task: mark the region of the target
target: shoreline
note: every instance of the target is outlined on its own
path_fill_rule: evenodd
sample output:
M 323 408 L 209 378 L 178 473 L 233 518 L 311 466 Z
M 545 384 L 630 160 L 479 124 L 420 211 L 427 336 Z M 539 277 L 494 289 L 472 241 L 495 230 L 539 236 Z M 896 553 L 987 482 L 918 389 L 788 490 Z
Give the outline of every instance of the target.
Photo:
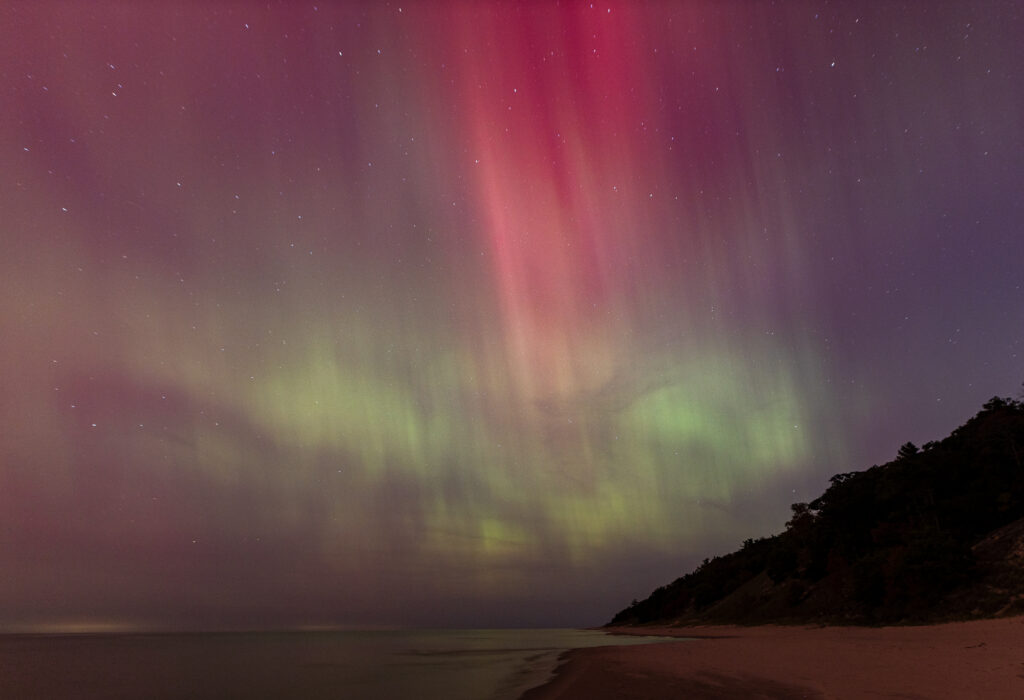
M 567 700 L 571 698 L 622 698 L 649 699 L 686 697 L 695 700 L 761 698 L 848 698 L 893 697 L 940 699 L 982 698 L 996 700 L 1024 697 L 1024 616 L 910 627 L 723 626 L 607 628 L 607 634 L 684 637 L 692 641 L 636 646 L 609 646 L 571 650 L 563 654 L 551 680 L 522 694 L 521 700 Z
M 575 651 L 609 647 L 634 646 L 645 646 L 651 644 L 666 644 L 664 637 L 680 637 L 678 633 L 662 635 L 656 632 L 633 633 L 629 631 L 609 632 L 607 628 L 581 628 L 580 632 L 602 633 L 609 642 L 591 646 L 565 648 L 541 652 L 527 659 L 518 674 L 519 678 L 508 684 L 507 689 L 516 691 L 514 695 L 508 695 L 509 700 L 521 700 L 546 687 L 557 679 L 559 674 L 568 662 L 571 654 Z M 616 644 L 614 640 L 615 636 L 622 637 L 658 637 L 649 641 Z M 507 697 L 503 691 L 501 697 Z

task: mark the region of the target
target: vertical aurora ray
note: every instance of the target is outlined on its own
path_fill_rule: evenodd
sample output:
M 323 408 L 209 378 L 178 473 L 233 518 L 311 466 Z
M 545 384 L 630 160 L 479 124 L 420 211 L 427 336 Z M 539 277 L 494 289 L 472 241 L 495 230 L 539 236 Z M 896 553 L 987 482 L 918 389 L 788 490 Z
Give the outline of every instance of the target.
M 602 153 L 585 127 L 584 99 L 600 84 L 605 93 L 598 132 L 614 133 L 626 130 L 633 115 L 620 113 L 617 96 L 625 91 L 622 62 L 631 60 L 612 38 L 599 42 L 603 61 L 619 74 L 595 79 L 595 67 L 572 64 L 594 28 L 576 12 L 551 10 L 530 18 L 511 12 L 457 17 L 455 45 L 471 56 L 457 81 L 456 100 L 466 108 L 464 117 L 474 164 L 479 170 L 477 199 L 485 217 L 483 229 L 501 309 L 507 351 L 517 389 L 525 400 L 562 399 L 596 389 L 608 381 L 617 355 L 608 331 L 618 291 L 617 268 L 629 268 L 629 236 L 601 217 L 611 208 L 592 201 L 593 194 L 607 189 L 609 173 L 600 164 Z M 571 82 L 570 73 L 581 71 Z
M 0 564 L 12 574 L 0 583 L 0 621 L 157 620 L 170 616 L 200 624 L 274 622 L 587 623 L 708 554 L 783 525 L 790 503 L 816 492 L 828 475 L 879 461 L 917 429 L 932 438 L 962 418 L 960 409 L 1000 392 L 1021 340 L 980 342 L 1022 322 L 1020 288 L 1006 252 L 1015 246 L 1020 96 L 1005 87 L 1017 46 L 1011 20 L 969 8 L 921 17 L 915 10 L 705 3 L 413 4 L 155 6 L 10 4 L 0 12 L 4 64 L 0 143 L 8 163 L 0 193 L 0 370 Z M 938 386 L 946 400 L 896 419 L 882 409 Z

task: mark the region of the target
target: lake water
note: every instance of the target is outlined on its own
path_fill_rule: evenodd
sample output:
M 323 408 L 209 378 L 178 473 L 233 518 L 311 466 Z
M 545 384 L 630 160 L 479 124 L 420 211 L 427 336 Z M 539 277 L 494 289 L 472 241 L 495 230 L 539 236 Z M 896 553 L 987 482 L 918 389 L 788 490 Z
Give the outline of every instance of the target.
M 530 630 L 324 631 L 194 634 L 0 635 L 0 698 L 96 699 L 149 698 L 159 699 L 234 698 L 484 700 L 515 700 L 525 691 L 546 681 L 557 665 L 558 656 L 566 649 L 606 645 L 657 643 L 669 638 L 610 636 L 593 630 Z

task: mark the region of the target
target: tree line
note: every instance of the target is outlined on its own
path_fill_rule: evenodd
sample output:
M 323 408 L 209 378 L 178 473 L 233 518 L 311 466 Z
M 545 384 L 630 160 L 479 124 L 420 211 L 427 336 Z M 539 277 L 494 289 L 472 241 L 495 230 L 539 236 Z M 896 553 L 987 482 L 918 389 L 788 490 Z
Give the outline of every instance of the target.
M 823 494 L 810 502 L 792 504 L 792 515 L 783 532 L 766 538 L 746 540 L 738 551 L 707 560 L 695 570 L 619 612 L 610 624 L 710 622 L 748 623 L 813 621 L 866 624 L 931 621 L 1024 612 L 1024 554 L 1015 559 L 1006 552 L 1024 553 L 1024 402 L 997 396 L 984 404 L 980 412 L 944 439 L 919 446 L 907 441 L 891 462 L 862 471 L 836 474 Z

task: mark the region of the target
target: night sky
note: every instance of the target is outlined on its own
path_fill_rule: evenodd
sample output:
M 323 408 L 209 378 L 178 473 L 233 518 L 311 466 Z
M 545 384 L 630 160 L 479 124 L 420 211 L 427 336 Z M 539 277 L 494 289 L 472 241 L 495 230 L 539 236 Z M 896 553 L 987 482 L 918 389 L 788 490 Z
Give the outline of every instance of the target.
M 942 438 L 994 395 L 1015 395 L 1024 377 L 1024 32 L 1021 3 L 848 2 L 264 3 L 4 2 L 0 21 L 0 627 L 367 625 L 593 625 L 713 555 L 783 528 L 791 503 L 817 497 L 830 475 L 890 460 L 902 442 Z

